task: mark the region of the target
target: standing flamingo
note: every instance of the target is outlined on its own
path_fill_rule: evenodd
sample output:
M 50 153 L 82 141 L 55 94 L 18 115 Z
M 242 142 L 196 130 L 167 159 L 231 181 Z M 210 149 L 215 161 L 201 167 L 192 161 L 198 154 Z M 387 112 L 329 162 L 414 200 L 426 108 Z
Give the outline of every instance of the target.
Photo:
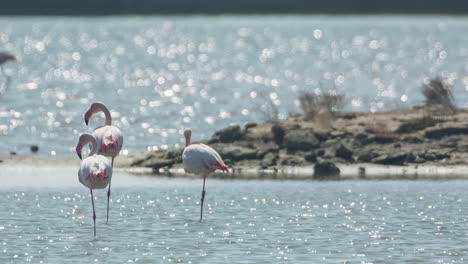
M 187 128 L 184 132 L 185 140 L 185 148 L 182 155 L 184 170 L 188 173 L 192 173 L 203 176 L 203 187 L 201 199 L 201 204 L 200 221 L 202 221 L 203 211 L 203 206 L 205 194 L 205 183 L 206 177 L 212 173 L 217 169 L 224 171 L 229 172 L 228 168 L 223 161 L 219 154 L 212 148 L 206 145 L 202 144 L 191 144 L 191 130 Z
M 9 53 L 5 52 L 0 52 L 0 70 L 2 74 L 6 77 L 6 86 L 8 89 L 10 78 L 4 71 L 2 67 L 3 64 L 9 61 L 16 61 L 16 57 L 13 55 Z
M 96 155 L 98 151 L 98 143 L 94 136 L 88 133 L 84 133 L 80 135 L 78 143 L 76 147 L 76 152 L 80 158 L 82 158 L 81 153 L 84 146 L 91 143 L 91 148 L 90 152 L 86 158 L 82 160 L 78 174 L 80 182 L 86 187 L 90 189 L 93 211 L 94 233 L 95 238 L 96 236 L 96 215 L 95 211 L 94 202 L 93 189 L 105 189 L 111 180 L 112 174 L 112 168 L 110 160 L 104 156 L 100 155 Z
M 111 125 L 112 120 L 110 112 L 104 104 L 100 102 L 94 102 L 86 112 L 84 118 L 87 126 L 89 121 L 93 114 L 103 112 L 105 116 L 105 125 L 97 128 L 91 133 L 96 139 L 98 143 L 99 147 L 99 154 L 112 158 L 112 166 L 113 168 L 114 158 L 118 156 L 123 144 L 123 137 L 121 132 L 119 128 Z M 111 183 L 109 180 L 109 187 L 107 195 L 108 196 L 107 207 L 107 219 L 106 223 L 108 223 L 109 213 L 109 203 L 111 191 Z

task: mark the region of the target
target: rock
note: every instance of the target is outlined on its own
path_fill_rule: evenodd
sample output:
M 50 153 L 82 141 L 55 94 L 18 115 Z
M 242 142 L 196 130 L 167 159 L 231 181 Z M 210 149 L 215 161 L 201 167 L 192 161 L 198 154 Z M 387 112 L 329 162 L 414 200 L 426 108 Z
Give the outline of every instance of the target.
M 340 171 L 340 170 L 334 163 L 327 161 L 320 161 L 314 165 L 314 178 L 319 179 L 338 177 L 339 177 Z
M 451 157 L 450 156 L 450 155 L 445 153 L 427 152 L 420 155 L 420 156 L 427 161 L 432 161 L 439 160 L 447 158 Z
M 369 137 L 369 141 L 378 144 L 385 144 L 394 143 L 396 140 L 396 138 L 389 136 L 379 135 L 376 135 Z
M 160 168 L 170 167 L 175 163 L 174 160 L 170 159 L 162 159 L 154 156 L 152 157 L 151 157 L 140 164 L 142 166 L 152 168 L 154 172 L 158 172 Z
M 299 165 L 303 163 L 303 161 L 299 159 L 295 156 L 285 156 L 280 162 L 281 165 L 291 166 L 295 166 Z
M 426 138 L 433 139 L 440 139 L 440 138 L 452 135 L 467 135 L 468 133 L 468 127 L 446 127 L 444 128 L 439 128 L 435 129 L 427 130 L 424 135 Z
M 312 151 L 310 152 L 305 155 L 304 154 L 304 159 L 309 162 L 316 162 L 317 160 L 317 153 L 316 155 L 315 151 Z
M 182 163 L 182 157 L 183 149 L 179 148 L 177 149 L 171 149 L 165 152 L 163 156 L 161 156 L 165 159 L 170 159 L 174 160 L 175 163 Z
M 320 149 L 316 151 L 316 155 L 319 156 L 323 156 L 325 154 L 325 150 L 324 149 Z
M 255 159 L 257 156 L 257 150 L 255 149 L 251 149 L 246 147 L 231 145 L 222 145 L 222 147 L 218 145 L 217 148 L 219 153 L 222 157 L 224 160 L 224 158 L 229 159 L 233 161 L 247 160 L 251 159 Z
M 35 153 L 38 152 L 39 148 L 37 145 L 32 145 L 30 148 L 31 152 Z
M 274 142 L 279 146 L 282 146 L 283 142 L 283 140 L 285 133 L 285 129 L 281 126 L 277 124 L 276 124 L 272 126 L 271 131 L 273 135 Z
M 373 159 L 378 156 L 377 154 L 371 151 L 365 151 L 358 155 L 357 160 L 361 162 L 369 162 Z
M 442 139 L 442 141 L 439 145 L 442 147 L 449 148 L 453 148 L 457 147 L 458 143 L 459 140 L 460 142 L 460 138 L 456 136 L 452 136 L 447 138 Z
M 400 140 L 404 143 L 411 144 L 419 144 L 424 142 L 423 140 L 417 137 L 407 137 Z
M 12 150 L 9 154 L 13 156 L 17 154 L 17 153 L 13 151 Z
M 244 127 L 245 130 L 247 130 L 251 128 L 259 126 L 258 125 L 258 124 L 254 122 L 251 122 L 247 123 Z
M 341 144 L 340 145 L 337 149 L 335 153 L 336 157 L 343 158 L 341 159 L 348 160 L 352 160 L 352 158 L 353 152 L 348 148 L 345 145 Z
M 213 136 L 212 139 L 219 139 L 219 142 L 226 143 L 230 143 L 238 140 L 242 138 L 243 137 L 243 133 L 241 132 L 241 128 L 237 125 L 233 126 L 230 126 L 221 130 L 216 132 Z
M 260 160 L 264 158 L 265 156 L 266 155 L 271 152 L 274 153 L 276 153 L 278 150 L 278 148 L 272 147 L 256 147 L 257 150 L 256 159 Z
M 263 159 L 260 164 L 261 168 L 267 168 L 273 166 L 275 166 L 277 162 L 278 158 L 278 156 L 276 154 L 272 153 L 267 153 Z
M 369 135 L 365 133 L 360 133 L 356 135 L 355 135 L 354 139 L 358 141 L 361 145 L 364 145 L 368 143 L 369 141 Z
M 284 137 L 283 142 L 284 146 L 286 147 L 288 151 L 293 152 L 300 150 L 307 151 L 316 148 L 320 146 L 320 142 L 317 138 L 312 131 L 303 129 L 301 130 L 293 130 L 286 133 Z
M 388 155 L 386 154 L 373 159 L 372 158 L 372 162 L 380 164 L 389 165 L 403 165 L 406 163 L 412 162 L 416 159 L 415 158 L 414 154 L 410 153 L 402 153 L 398 154 L 394 154 Z
M 468 152 L 468 142 L 464 142 L 459 144 L 458 145 L 456 149 L 456 151 L 461 152 Z

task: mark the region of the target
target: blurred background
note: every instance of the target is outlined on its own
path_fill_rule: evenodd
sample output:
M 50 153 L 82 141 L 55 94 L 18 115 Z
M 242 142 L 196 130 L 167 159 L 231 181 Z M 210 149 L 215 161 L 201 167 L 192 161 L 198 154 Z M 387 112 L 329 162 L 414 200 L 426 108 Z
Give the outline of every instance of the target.
M 125 137 L 123 154 L 183 145 L 182 131 L 186 126 L 193 129 L 194 140 L 208 138 L 216 131 L 231 124 L 244 125 L 249 122 L 260 122 L 284 118 L 302 111 L 297 98 L 303 92 L 340 94 L 344 97 L 343 111 L 384 111 L 415 106 L 422 103 L 421 86 L 433 78 L 441 78 L 452 87 L 457 107 L 466 107 L 468 100 L 468 35 L 468 18 L 464 15 L 468 10 L 468 3 L 457 1 L 346 1 L 342 0 L 318 1 L 152 1 L 96 1 L 18 0 L 2 3 L 0 15 L 0 51 L 15 54 L 18 60 L 5 63 L 1 66 L 5 74 L 0 76 L 0 152 L 30 153 L 31 146 L 38 146 L 38 153 L 50 155 L 72 155 L 79 134 L 103 124 L 103 116 L 93 117 L 88 128 L 84 123 L 83 114 L 93 101 L 102 101 L 111 109 L 114 125 L 120 127 Z

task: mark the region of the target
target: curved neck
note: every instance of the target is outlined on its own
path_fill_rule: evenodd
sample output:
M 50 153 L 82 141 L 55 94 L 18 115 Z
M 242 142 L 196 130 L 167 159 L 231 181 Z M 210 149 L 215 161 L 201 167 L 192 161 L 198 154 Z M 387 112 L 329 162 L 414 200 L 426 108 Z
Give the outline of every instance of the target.
M 92 156 L 98 153 L 99 148 L 98 143 L 94 136 L 93 136 L 90 134 L 82 134 L 80 138 L 82 145 L 85 146 L 86 144 L 90 144 L 91 145 L 91 149 L 88 155 L 88 157 Z
M 185 147 L 189 146 L 191 143 L 191 135 L 189 134 L 185 134 Z
M 105 125 L 106 125 L 110 126 L 112 122 L 110 111 L 108 109 L 103 103 L 95 103 L 94 105 L 94 109 L 93 113 L 103 112 L 105 116 Z

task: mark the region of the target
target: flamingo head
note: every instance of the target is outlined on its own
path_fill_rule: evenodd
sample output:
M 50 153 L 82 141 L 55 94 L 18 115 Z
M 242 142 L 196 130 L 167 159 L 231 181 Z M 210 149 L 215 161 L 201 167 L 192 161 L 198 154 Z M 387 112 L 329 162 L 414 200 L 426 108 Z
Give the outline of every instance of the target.
M 82 154 L 81 156 L 83 145 L 79 142 L 75 149 L 77 154 L 80 159 L 82 159 Z
M 85 124 L 88 125 L 90 119 L 93 114 L 92 110 L 91 109 L 91 108 L 85 113 L 84 118 Z
M 184 134 L 186 145 L 187 146 L 191 144 L 191 136 L 192 132 L 190 128 L 186 128 L 184 131 Z
M 90 144 L 91 144 L 91 149 L 89 154 L 90 156 L 96 154 L 98 150 L 98 144 L 95 138 L 91 134 L 87 133 L 82 133 L 79 137 L 78 143 L 75 149 L 77 154 L 80 159 L 82 159 L 82 150 L 85 145 Z

